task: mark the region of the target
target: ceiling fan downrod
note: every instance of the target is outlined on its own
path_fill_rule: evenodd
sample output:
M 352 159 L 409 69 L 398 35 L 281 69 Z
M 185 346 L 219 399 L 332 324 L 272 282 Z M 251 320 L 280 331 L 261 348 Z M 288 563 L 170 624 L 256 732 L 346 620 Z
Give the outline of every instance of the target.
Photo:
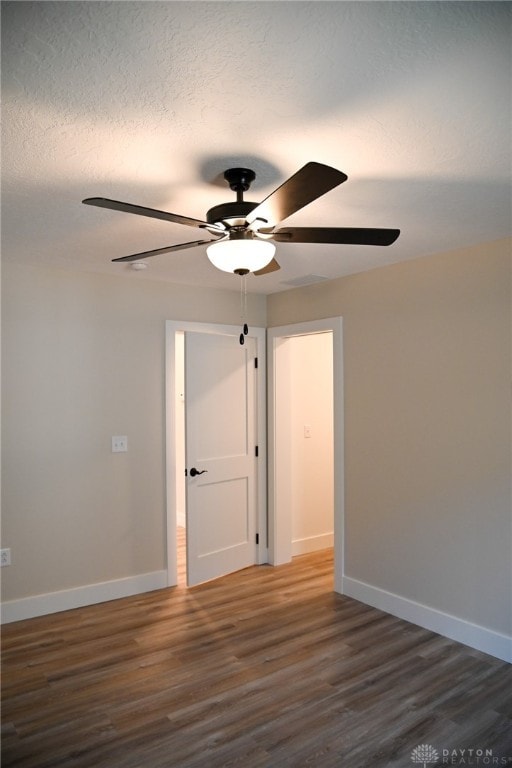
M 220 222 L 228 231 L 237 227 L 246 229 L 246 218 L 252 210 L 256 208 L 258 204 L 244 201 L 243 195 L 250 187 L 256 176 L 255 172 L 250 169 L 244 168 L 230 168 L 225 171 L 223 175 L 231 190 L 236 193 L 236 201 L 219 204 L 207 211 L 206 220 L 209 224 L 218 227 Z
M 249 189 L 251 184 L 257 176 L 253 170 L 244 168 L 232 168 L 226 170 L 223 175 L 229 186 L 232 191 L 237 192 L 237 203 L 243 203 L 243 193 Z

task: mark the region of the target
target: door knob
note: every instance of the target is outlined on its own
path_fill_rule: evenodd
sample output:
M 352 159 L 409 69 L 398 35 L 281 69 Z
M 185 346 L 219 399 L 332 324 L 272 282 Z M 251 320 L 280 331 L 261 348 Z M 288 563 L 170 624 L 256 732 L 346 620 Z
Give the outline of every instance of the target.
M 194 477 L 198 475 L 200 475 L 208 471 L 209 470 L 201 470 L 203 471 L 197 470 L 194 466 L 190 471 L 190 476 Z

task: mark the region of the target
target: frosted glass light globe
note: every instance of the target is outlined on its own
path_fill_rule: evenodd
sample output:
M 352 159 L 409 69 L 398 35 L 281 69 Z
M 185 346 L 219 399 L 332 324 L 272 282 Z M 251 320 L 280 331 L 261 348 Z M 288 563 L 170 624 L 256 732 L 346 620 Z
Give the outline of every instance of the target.
M 223 240 L 215 242 L 207 247 L 207 255 L 212 264 L 217 268 L 226 272 L 243 274 L 257 271 L 268 265 L 274 256 L 276 248 L 272 242 L 256 239 L 237 239 L 235 240 Z

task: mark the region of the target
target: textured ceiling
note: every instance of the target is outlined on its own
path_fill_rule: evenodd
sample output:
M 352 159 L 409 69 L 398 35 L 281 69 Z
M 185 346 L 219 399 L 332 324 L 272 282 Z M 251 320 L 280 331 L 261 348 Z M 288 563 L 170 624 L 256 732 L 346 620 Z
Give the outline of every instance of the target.
M 153 279 L 238 289 L 238 279 L 209 265 L 204 247 L 153 257 L 144 273 L 110 262 L 112 258 L 200 238 L 201 232 L 184 226 L 81 205 L 83 197 L 103 196 L 203 219 L 208 208 L 235 198 L 221 179 L 223 170 L 234 165 L 253 168 L 258 176 L 246 199 L 258 202 L 310 159 L 331 165 L 347 173 L 348 181 L 290 217 L 286 223 L 301 226 L 397 227 L 403 234 L 388 248 L 325 245 L 277 244 L 280 272 L 248 279 L 248 291 L 270 293 L 322 276 L 332 278 L 424 255 L 508 236 L 511 232 L 511 4 L 507 2 L 186 2 L 2 2 L 2 246 L 4 260 L 129 275 L 133 279 Z

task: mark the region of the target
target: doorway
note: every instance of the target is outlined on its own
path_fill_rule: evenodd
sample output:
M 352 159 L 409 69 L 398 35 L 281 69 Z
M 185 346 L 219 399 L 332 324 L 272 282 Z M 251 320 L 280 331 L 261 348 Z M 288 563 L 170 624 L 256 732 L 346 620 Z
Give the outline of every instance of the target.
M 332 541 L 334 546 L 334 589 L 342 593 L 344 524 L 343 441 L 343 384 L 342 317 L 271 328 L 268 332 L 269 488 L 269 561 L 275 565 L 289 562 L 295 553 L 328 544 Z M 316 420 L 320 412 L 310 393 L 303 395 L 308 388 L 290 381 L 293 374 L 305 376 L 304 361 L 297 366 L 297 359 L 309 346 L 309 351 L 316 349 L 315 355 L 326 353 L 313 340 L 321 335 L 324 348 L 328 343 L 330 351 L 330 365 L 325 366 L 323 377 L 330 377 L 330 382 L 322 382 L 323 393 L 332 392 L 330 450 L 324 443 L 323 452 L 324 461 L 331 462 L 332 471 L 329 475 L 328 467 L 316 467 L 324 482 L 330 486 L 322 489 L 322 498 L 318 502 L 325 504 L 327 514 L 332 516 L 333 539 L 329 539 L 329 524 L 324 513 L 319 525 L 295 520 L 292 511 L 294 507 L 293 496 L 298 486 L 293 477 L 313 454 L 314 438 L 321 436 L 317 429 L 325 430 L 325 412 L 322 417 L 324 425 L 308 423 L 308 415 L 300 422 L 300 412 L 307 414 L 313 407 Z M 303 405 L 296 409 L 294 402 L 297 389 Z M 292 448 L 293 438 L 301 444 Z M 303 409 L 308 396 L 309 404 Z
M 276 443 L 279 462 L 281 505 L 290 509 L 292 521 L 292 557 L 306 553 L 333 547 L 334 500 L 333 495 L 333 399 L 332 352 L 333 344 L 332 331 L 286 337 L 276 348 L 276 386 L 279 405 L 276 424 Z
M 166 326 L 167 565 L 169 587 L 178 584 L 178 566 L 183 584 L 183 556 L 178 562 L 178 542 L 186 542 L 188 584 L 198 583 L 247 565 L 268 562 L 266 514 L 266 444 L 265 329 L 252 327 L 242 347 L 239 343 L 240 328 L 233 326 L 167 321 Z

